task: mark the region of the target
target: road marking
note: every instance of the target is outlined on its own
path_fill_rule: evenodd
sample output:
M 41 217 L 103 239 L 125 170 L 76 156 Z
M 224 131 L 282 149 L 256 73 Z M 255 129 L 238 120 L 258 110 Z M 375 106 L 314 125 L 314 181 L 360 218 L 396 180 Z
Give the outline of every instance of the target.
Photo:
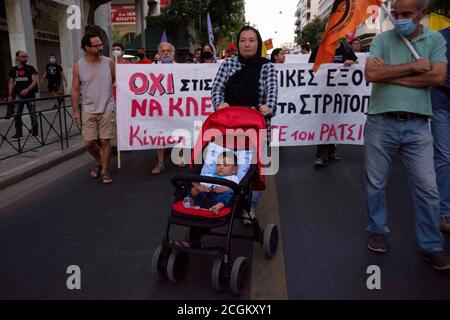
M 268 259 L 264 252 L 263 246 L 259 243 L 254 243 L 253 253 L 251 291 L 250 298 L 254 300 L 284 300 L 288 299 L 284 261 L 282 238 L 281 236 L 282 232 L 280 222 L 276 181 L 275 176 L 266 176 L 266 189 L 264 192 L 256 214 L 261 227 L 264 229 L 267 224 L 277 224 L 280 234 L 277 254 L 274 259 Z

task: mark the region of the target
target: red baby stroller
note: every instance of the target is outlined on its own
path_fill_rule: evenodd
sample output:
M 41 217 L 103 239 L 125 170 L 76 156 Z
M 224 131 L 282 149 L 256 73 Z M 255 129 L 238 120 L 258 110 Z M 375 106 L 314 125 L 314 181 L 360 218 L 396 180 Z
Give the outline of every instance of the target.
M 192 152 L 191 175 L 177 175 L 171 180 L 175 188 L 175 200 L 168 219 L 168 225 L 162 243 L 154 252 L 152 262 L 152 273 L 160 279 L 168 279 L 175 284 L 182 280 L 186 273 L 189 261 L 189 253 L 214 255 L 216 257 L 211 274 L 211 280 L 213 288 L 219 291 L 223 289 L 228 281 L 233 294 L 240 295 L 245 286 L 249 275 L 249 264 L 246 257 L 237 257 L 232 264 L 230 248 L 232 238 L 244 239 L 258 242 L 262 244 L 266 254 L 270 259 L 276 255 L 279 236 L 278 227 L 273 224 L 267 225 L 265 229 L 261 229 L 256 218 L 251 216 L 251 235 L 233 235 L 233 226 L 235 222 L 243 219 L 243 212 L 250 209 L 252 190 L 263 190 L 265 186 L 265 181 L 261 171 L 263 167 L 261 161 L 262 148 L 265 143 L 266 135 L 263 130 L 266 126 L 265 120 L 261 113 L 253 109 L 244 107 L 229 107 L 217 111 L 210 115 L 204 122 L 201 133 Z M 200 175 L 204 161 L 203 155 L 211 144 L 217 145 L 237 153 L 252 154 L 253 160 L 245 170 L 238 184 L 228 180 Z M 186 208 L 183 204 L 183 200 L 189 193 L 193 182 L 203 182 L 226 186 L 234 190 L 230 206 L 222 209 L 217 214 L 205 209 Z M 170 239 L 170 229 L 172 225 L 176 225 L 188 227 L 186 241 L 178 241 Z M 209 235 L 226 237 L 225 245 L 221 247 L 210 247 L 202 246 L 202 238 Z M 227 232 L 218 232 L 214 230 L 224 226 Z M 247 134 L 251 132 L 260 134 Z M 215 132 L 212 136 L 211 129 Z

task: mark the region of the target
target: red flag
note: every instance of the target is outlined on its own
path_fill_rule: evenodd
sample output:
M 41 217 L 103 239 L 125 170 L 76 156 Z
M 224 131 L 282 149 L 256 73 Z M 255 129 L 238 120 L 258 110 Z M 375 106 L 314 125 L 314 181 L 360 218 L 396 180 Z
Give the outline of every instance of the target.
M 264 40 L 264 44 L 266 48 L 266 50 L 269 50 L 273 48 L 273 43 L 271 38 L 269 39 L 265 41 Z
M 368 8 L 371 6 L 381 6 L 381 0 L 335 0 L 327 26 L 322 38 L 320 46 L 314 64 L 313 71 L 316 72 L 321 64 L 329 63 L 333 63 L 337 43 L 340 39 L 350 32 L 354 30 L 370 16 L 374 13 Z

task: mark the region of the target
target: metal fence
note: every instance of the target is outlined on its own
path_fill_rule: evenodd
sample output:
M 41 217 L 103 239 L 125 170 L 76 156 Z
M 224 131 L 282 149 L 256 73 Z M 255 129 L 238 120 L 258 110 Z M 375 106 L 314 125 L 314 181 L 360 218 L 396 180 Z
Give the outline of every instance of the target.
M 70 95 L 59 96 L 59 104 L 54 108 L 50 106 L 55 99 L 54 97 L 23 100 L 20 102 L 34 102 L 36 107 L 36 114 L 39 128 L 37 136 L 32 135 L 31 117 L 29 112 L 22 114 L 22 128 L 23 134 L 22 138 L 12 139 L 15 132 L 15 123 L 17 116 L 11 113 L 11 109 L 14 105 L 14 101 L 8 108 L 8 102 L 0 102 L 0 134 L 1 138 L 0 147 L 0 161 L 28 152 L 35 150 L 47 145 L 59 143 L 62 150 L 69 147 L 69 138 L 76 136 L 81 134 L 81 128 L 75 124 L 73 120 L 71 106 L 65 102 L 70 99 Z M 25 105 L 23 111 L 28 110 Z

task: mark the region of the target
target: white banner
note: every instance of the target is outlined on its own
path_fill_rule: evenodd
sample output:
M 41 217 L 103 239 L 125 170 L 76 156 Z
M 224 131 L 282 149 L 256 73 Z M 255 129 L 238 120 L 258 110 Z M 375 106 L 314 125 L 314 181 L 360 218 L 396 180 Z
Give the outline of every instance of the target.
M 169 148 L 176 145 L 187 148 L 192 147 L 203 120 L 214 111 L 212 106 L 211 89 L 219 64 L 161 64 L 143 65 L 123 64 L 117 66 L 117 111 L 118 145 L 120 150 L 140 150 L 156 148 Z M 317 74 L 312 74 L 310 64 L 290 64 L 277 65 L 279 90 L 277 115 L 272 119 L 272 128 L 278 128 L 280 146 L 310 145 L 330 143 L 347 144 L 363 144 L 363 130 L 370 97 L 371 87 L 364 78 L 363 65 L 356 65 L 346 69 L 341 65 L 333 64 L 322 66 Z

